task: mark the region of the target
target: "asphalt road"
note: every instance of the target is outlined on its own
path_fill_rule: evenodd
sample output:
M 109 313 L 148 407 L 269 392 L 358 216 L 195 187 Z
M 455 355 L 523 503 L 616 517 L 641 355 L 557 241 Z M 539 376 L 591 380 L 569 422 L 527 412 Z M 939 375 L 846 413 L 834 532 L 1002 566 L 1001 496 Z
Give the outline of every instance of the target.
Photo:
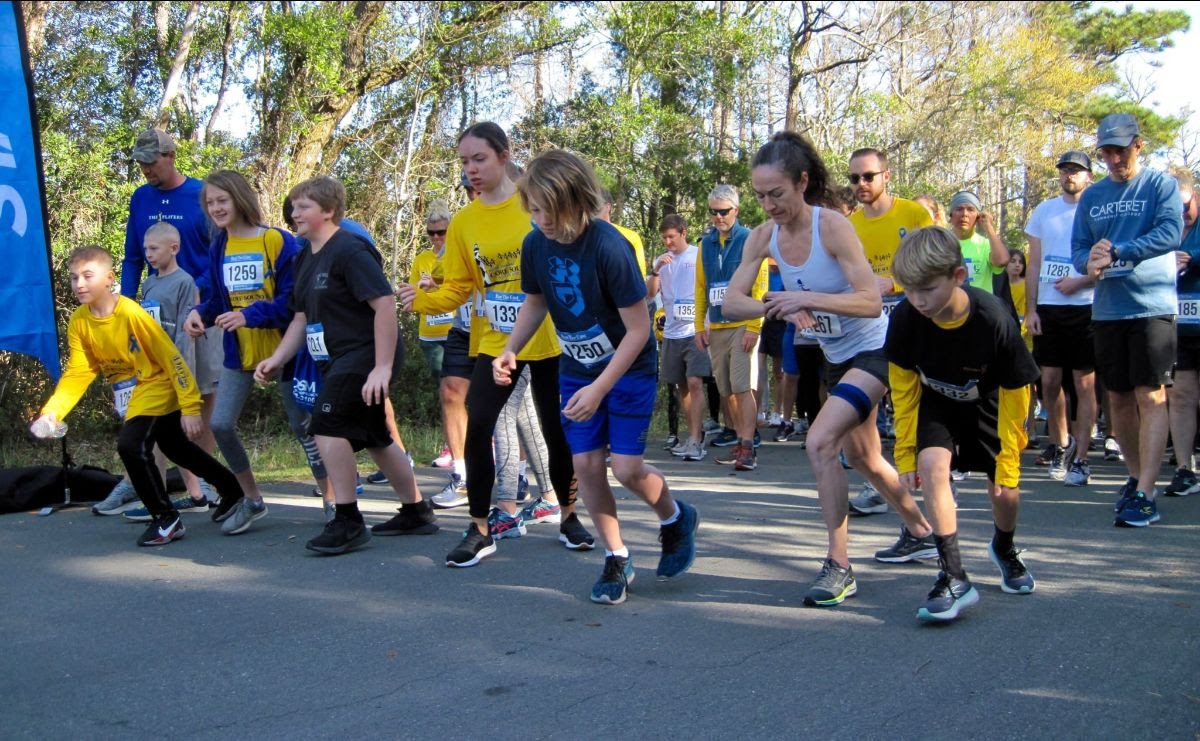
M 139 549 L 134 542 L 142 527 L 75 508 L 47 517 L 0 516 L 0 628 L 6 637 L 0 663 L 0 738 L 648 738 L 1158 738 L 1200 739 L 1200 536 L 1200 496 L 1160 500 L 1163 522 L 1139 531 L 1111 526 L 1120 463 L 1096 463 L 1090 489 L 1067 489 L 1026 460 L 1023 510 L 1016 540 L 1039 584 L 1033 596 L 1004 595 L 985 552 L 992 524 L 981 477 L 960 484 L 960 544 L 982 602 L 953 625 L 921 625 L 914 616 L 936 576 L 936 565 L 877 565 L 869 556 L 895 539 L 900 521 L 891 513 L 851 521 L 851 546 L 860 594 L 837 608 L 804 608 L 800 599 L 823 559 L 826 543 L 807 457 L 797 443 L 767 444 L 760 451 L 758 471 L 734 475 L 711 460 L 687 464 L 652 449 L 678 496 L 700 509 L 698 557 L 690 573 L 672 583 L 655 582 L 656 524 L 649 510 L 619 489 L 624 529 L 638 572 L 628 603 L 614 607 L 592 605 L 587 595 L 602 566 L 603 552 L 571 553 L 559 546 L 556 525 L 533 525 L 522 539 L 500 541 L 498 553 L 474 569 L 451 570 L 443 562 L 467 523 L 464 509 L 441 513 L 438 535 L 377 539 L 360 551 L 334 558 L 312 555 L 303 544 L 322 527 L 319 503 L 302 483 L 267 485 L 270 514 L 242 536 L 227 537 L 202 514 L 187 518 L 188 537 L 163 548 Z M 370 486 L 362 507 L 372 523 L 391 515 L 390 488 Z M 440 489 L 442 472 L 424 467 L 418 477 L 427 496 Z

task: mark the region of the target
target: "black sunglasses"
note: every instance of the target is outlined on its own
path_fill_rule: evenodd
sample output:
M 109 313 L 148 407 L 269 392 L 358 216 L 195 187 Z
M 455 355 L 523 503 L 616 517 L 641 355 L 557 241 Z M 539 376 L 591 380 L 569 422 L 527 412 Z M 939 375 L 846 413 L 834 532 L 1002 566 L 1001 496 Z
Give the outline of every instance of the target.
M 432 237 L 433 236 L 445 236 L 447 232 L 447 229 L 435 230 L 427 230 L 427 234 Z
M 736 208 L 732 207 L 720 209 L 711 208 L 710 206 L 709 211 L 710 215 L 716 216 L 718 215 L 723 217 L 727 215 Z
M 860 174 L 849 174 L 849 182 L 853 185 L 857 185 L 861 181 L 868 183 L 872 183 L 876 176 L 882 175 L 885 171 L 881 171 L 877 172 L 868 172 Z

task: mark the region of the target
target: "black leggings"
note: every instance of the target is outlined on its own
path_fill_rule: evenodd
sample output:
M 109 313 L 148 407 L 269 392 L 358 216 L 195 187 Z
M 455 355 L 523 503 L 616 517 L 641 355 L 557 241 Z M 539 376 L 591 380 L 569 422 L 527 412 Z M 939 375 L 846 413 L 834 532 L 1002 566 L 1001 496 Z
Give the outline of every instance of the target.
M 177 410 L 162 416 L 143 415 L 126 420 L 118 434 L 118 452 L 136 492 L 148 511 L 157 518 L 174 513 L 174 508 L 166 492 L 165 486 L 153 456 L 153 448 L 157 444 L 168 460 L 190 471 L 213 486 L 222 497 L 240 498 L 243 493 L 234 474 L 186 437 L 181 426 L 181 412 Z
M 466 401 L 468 416 L 465 445 L 465 456 L 470 516 L 483 519 L 489 515 L 496 475 L 492 444 L 493 433 L 500 414 L 515 386 L 500 386 L 495 383 L 492 370 L 493 356 L 481 354 L 477 357 Z M 531 374 L 530 388 L 549 456 L 549 477 L 560 504 L 565 507 L 574 503 L 571 488 L 574 472 L 571 452 L 563 432 L 560 414 L 559 379 L 559 361 L 557 357 L 534 361 L 518 361 L 513 379 L 520 375 L 524 367 L 528 366 Z

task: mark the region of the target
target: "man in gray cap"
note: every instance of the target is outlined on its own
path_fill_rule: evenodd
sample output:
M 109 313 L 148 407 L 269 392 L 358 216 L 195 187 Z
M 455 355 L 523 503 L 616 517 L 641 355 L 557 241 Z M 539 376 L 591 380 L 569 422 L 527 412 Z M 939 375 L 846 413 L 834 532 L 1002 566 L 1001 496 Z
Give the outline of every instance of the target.
M 1166 386 L 1171 384 L 1170 372 L 1176 358 L 1176 267 L 1174 255 L 1182 236 L 1182 205 L 1176 181 L 1163 173 L 1143 168 L 1138 158 L 1143 146 L 1137 120 L 1129 114 L 1110 114 L 1099 123 L 1096 144 L 1109 176 L 1084 191 L 1077 207 L 1072 236 L 1072 261 L 1075 269 L 1097 280 L 1092 311 L 1096 367 L 1108 393 L 1114 433 L 1124 454 L 1129 478 L 1121 488 L 1114 523 L 1119 526 L 1143 527 L 1159 520 L 1154 487 L 1167 442 L 1168 420 Z
M 1096 415 L 1093 337 L 1091 318 L 1094 280 L 1076 270 L 1071 263 L 1071 239 L 1077 206 L 1081 195 L 1091 183 L 1091 160 L 1083 151 L 1071 150 L 1062 155 L 1057 164 L 1060 195 L 1040 204 L 1034 209 L 1025 230 L 1029 245 L 1026 290 L 1025 322 L 1033 337 L 1035 358 L 1041 370 L 1043 404 L 1047 411 L 1048 446 L 1038 459 L 1039 464 L 1048 466 L 1051 479 L 1064 480 L 1067 486 L 1085 486 L 1090 479 L 1087 449 Z M 1071 372 L 1076 402 L 1073 435 L 1068 434 L 1067 406 L 1062 387 L 1065 371 Z
M 970 284 L 989 293 L 993 293 L 992 276 L 1003 272 L 1009 260 L 1009 252 L 996 230 L 990 215 L 984 211 L 977 195 L 970 191 L 963 190 L 954 194 L 951 201 L 950 227 L 960 241 L 960 245 Z M 978 234 L 977 227 L 982 227 L 984 235 Z

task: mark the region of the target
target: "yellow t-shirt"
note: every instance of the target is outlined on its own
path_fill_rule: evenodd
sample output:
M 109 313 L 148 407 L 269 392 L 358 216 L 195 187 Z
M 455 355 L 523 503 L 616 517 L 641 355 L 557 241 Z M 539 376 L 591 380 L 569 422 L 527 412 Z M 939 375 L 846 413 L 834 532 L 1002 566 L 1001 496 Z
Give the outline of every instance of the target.
M 474 290 L 483 294 L 482 312 L 473 317 L 471 331 L 472 339 L 479 333 L 478 353 L 498 357 L 505 347 L 520 304 L 526 298 L 520 287 L 520 260 L 523 240 L 532 228 L 529 214 L 522 208 L 519 196 L 515 193 L 500 204 L 488 205 L 477 198 L 454 215 L 449 224 L 442 264 L 445 279 L 437 292 L 418 291 L 413 307 L 416 312 L 435 314 L 454 310 L 465 302 Z M 548 315 L 518 357 L 522 360 L 539 360 L 557 356 L 562 352 Z
M 893 199 L 892 207 L 883 215 L 872 218 L 867 217 L 861 207 L 848 217 L 864 247 L 864 251 L 874 273 L 882 277 L 891 277 L 891 264 L 902 238 L 907 234 L 917 229 L 933 225 L 933 221 L 928 211 L 921 205 L 913 201 L 897 197 Z
M 427 341 L 444 341 L 453 323 L 454 315 L 454 310 L 437 314 L 430 314 L 422 313 L 418 315 L 419 325 L 418 329 L 419 339 Z M 415 286 L 423 275 L 428 275 L 436 281 L 444 280 L 444 275 L 440 265 L 441 259 L 431 250 L 426 250 L 417 254 L 414 258 L 410 272 L 409 282 Z
M 100 373 L 113 388 L 114 404 L 125 420 L 140 416 L 160 416 L 182 409 L 184 415 L 199 415 L 201 408 L 201 398 L 192 374 L 177 348 L 163 329 L 137 302 L 121 295 L 112 314 L 106 317 L 95 317 L 86 306 L 80 306 L 72 315 L 68 328 L 69 359 L 54 393 L 41 410 L 41 414 L 51 414 L 61 420 L 72 410 L 96 376 Z
M 635 232 L 627 228 L 616 224 L 612 224 L 630 243 L 633 248 L 637 264 L 643 278 L 646 278 L 646 266 L 644 245 L 639 235 Z
M 227 237 L 221 276 L 222 286 L 228 293 L 231 307 L 237 311 L 258 302 L 273 302 L 276 296 L 276 268 L 283 245 L 283 234 L 275 229 L 265 229 L 262 234 L 252 237 Z M 282 335 L 277 328 L 262 328 L 242 327 L 235 330 L 242 370 L 253 370 L 260 361 L 270 356 L 278 346 Z

